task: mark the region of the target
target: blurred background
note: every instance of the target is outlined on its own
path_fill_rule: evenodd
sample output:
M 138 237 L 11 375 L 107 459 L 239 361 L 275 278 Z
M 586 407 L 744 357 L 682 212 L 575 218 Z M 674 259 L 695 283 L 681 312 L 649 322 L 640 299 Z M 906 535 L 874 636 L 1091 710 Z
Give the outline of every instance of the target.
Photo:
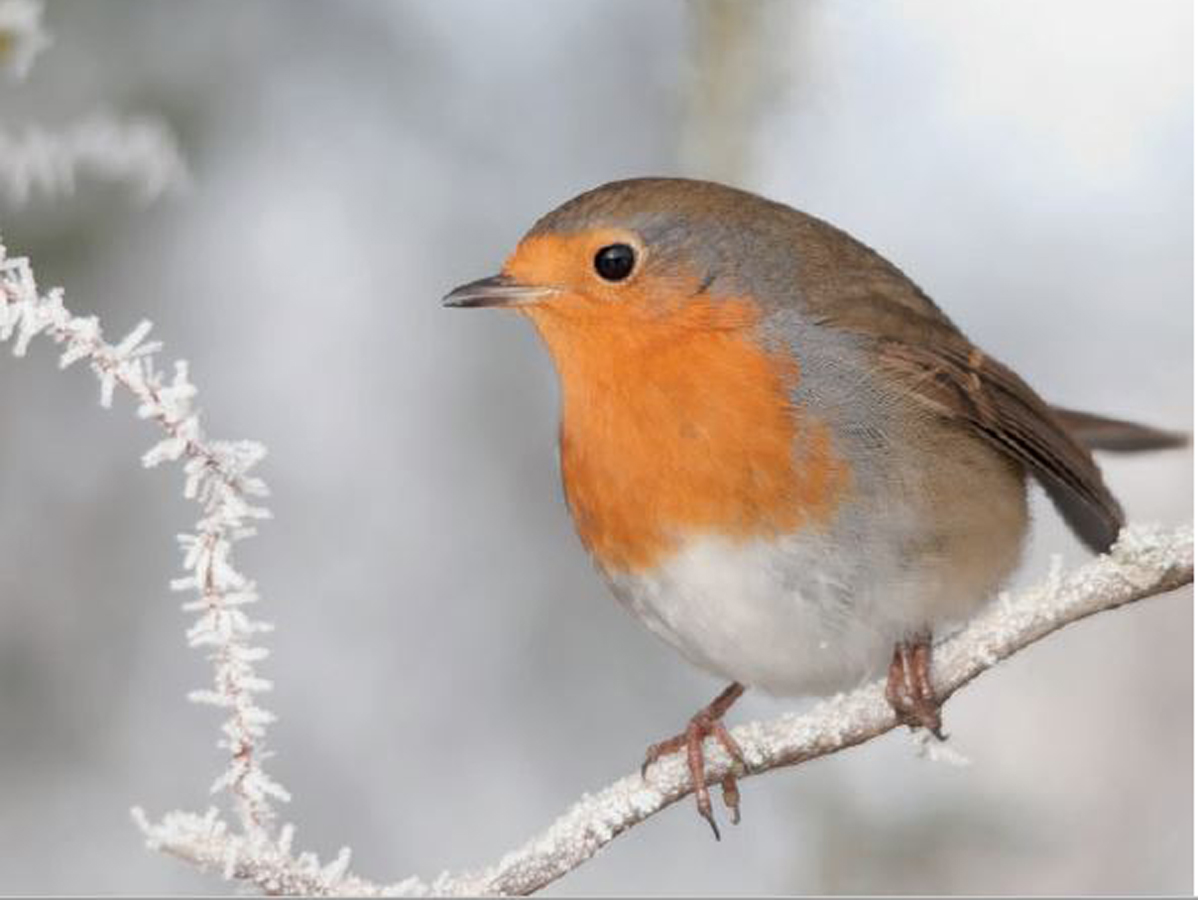
M 619 176 L 673 174 L 715 178 L 761 192 L 835 222 L 901 265 L 973 338 L 1056 402 L 1179 429 L 1192 428 L 1192 10 L 1190 2 L 977 0 L 725 2 L 211 2 L 200 4 L 59 1 L 45 8 L 54 43 L 24 80 L 0 83 L 0 130 L 59 129 L 95 112 L 158 117 L 176 134 L 191 186 L 149 202 L 123 180 L 81 175 L 73 192 L 0 193 L 0 233 L 13 254 L 30 254 L 43 287 L 62 284 L 74 311 L 99 314 L 113 337 L 149 316 L 169 353 L 190 360 L 212 435 L 264 440 L 276 519 L 238 557 L 266 596 L 259 613 L 279 624 L 265 672 L 276 681 L 273 773 L 295 794 L 284 815 L 323 858 L 351 845 L 355 871 L 379 881 L 486 865 L 545 826 L 579 796 L 635 769 L 647 743 L 673 733 L 722 686 L 685 665 L 614 603 L 579 546 L 559 491 L 554 373 L 530 326 L 515 316 L 446 312 L 438 300 L 452 285 L 493 272 L 535 217 L 580 191 Z M 554 893 L 1193 893 L 1192 596 L 1187 590 L 1073 626 L 1004 664 L 947 704 L 952 745 L 974 763 L 964 769 L 922 761 L 905 733 L 743 785 L 744 822 L 716 846 L 687 803 L 654 818 L 554 887 Z M 210 677 L 201 654 L 185 649 L 174 536 L 195 521 L 172 468 L 142 472 L 137 456 L 157 438 L 123 400 L 105 414 L 87 370 L 58 374 L 52 347 L 35 344 L 28 361 L 0 358 L 0 893 L 219 892 L 228 886 L 143 849 L 128 807 L 203 809 L 210 781 L 222 768 L 215 711 L 183 700 Z M 1131 520 L 1179 524 L 1192 519 L 1191 451 L 1101 461 Z M 1072 566 L 1086 556 L 1041 496 L 1018 587 L 1042 579 L 1056 553 Z M 734 723 L 804 706 L 752 696 L 733 711 Z

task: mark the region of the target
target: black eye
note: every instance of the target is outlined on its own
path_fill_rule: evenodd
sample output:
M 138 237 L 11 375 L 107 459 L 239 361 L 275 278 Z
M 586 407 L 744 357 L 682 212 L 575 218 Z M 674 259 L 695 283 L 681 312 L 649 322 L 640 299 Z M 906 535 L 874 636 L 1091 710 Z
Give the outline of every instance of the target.
M 594 257 L 594 266 L 596 271 L 603 279 L 614 282 L 624 280 L 633 271 L 636 260 L 635 250 L 627 244 L 612 244 L 601 248 Z

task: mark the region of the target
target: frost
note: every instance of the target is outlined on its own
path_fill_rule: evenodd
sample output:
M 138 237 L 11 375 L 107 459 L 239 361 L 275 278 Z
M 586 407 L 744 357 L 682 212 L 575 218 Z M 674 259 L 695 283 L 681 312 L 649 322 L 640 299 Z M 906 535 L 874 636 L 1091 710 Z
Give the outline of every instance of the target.
M 182 462 L 186 493 L 201 506 L 195 530 L 178 536 L 183 574 L 170 582 L 170 589 L 194 596 L 183 607 L 198 617 L 187 632 L 188 645 L 206 649 L 213 667 L 213 686 L 190 693 L 192 701 L 227 710 L 222 744 L 230 752 L 229 765 L 216 784 L 229 793 L 245 834 L 256 838 L 269 833 L 275 817 L 274 803 L 288 800 L 288 792 L 263 771 L 265 729 L 276 717 L 253 700 L 272 686 L 255 668 L 268 657 L 268 650 L 251 642 L 274 626 L 249 614 L 259 596 L 252 582 L 236 569 L 233 546 L 256 532 L 250 523 L 270 517 L 268 509 L 249 500 L 267 495 L 266 484 L 246 474 L 264 458 L 267 450 L 258 442 L 210 440 L 206 435 L 194 403 L 197 393 L 185 363 L 175 362 L 171 382 L 166 384 L 153 362 L 162 345 L 147 340 L 152 324 L 142 320 L 116 345 L 107 343 L 97 319 L 73 316 L 63 305 L 61 291 L 39 292 L 28 259 L 9 256 L 0 244 L 0 340 L 14 340 L 14 351 L 22 355 L 33 339 L 42 335 L 62 346 L 60 365 L 87 361 L 100 381 L 102 405 L 110 407 L 119 388 L 134 397 L 139 416 L 156 424 L 162 436 L 141 458 L 145 466 Z
M 143 467 L 152 468 L 166 461 L 176 461 L 182 456 L 187 446 L 188 441 L 183 436 L 171 436 L 160 441 L 142 456 Z
M 913 733 L 912 737 L 918 756 L 935 763 L 944 763 L 954 767 L 966 767 L 972 764 L 970 758 L 956 749 L 947 742 L 940 741 L 927 731 L 923 729 Z
M 337 884 L 347 873 L 352 855 L 349 847 L 343 847 L 335 859 L 321 870 L 321 879 L 329 885 Z
M 229 832 L 219 820 L 172 812 L 159 824 L 135 813 L 149 845 L 215 871 L 234 871 L 234 877 L 273 893 L 379 896 L 525 894 L 538 890 L 585 863 L 620 834 L 691 793 L 686 766 L 675 756 L 657 762 L 644 779 L 637 775 L 625 777 L 602 791 L 586 794 L 546 830 L 481 872 L 457 875 L 442 873 L 431 884 L 412 877 L 385 886 L 350 875 L 348 850 L 323 867 L 312 853 L 293 854 L 294 828 L 285 825 L 273 841 L 265 842 Z M 1186 527 L 1173 531 L 1129 528 L 1111 553 L 1066 576 L 1058 570 L 1048 583 L 1004 598 L 934 649 L 935 690 L 947 694 L 971 680 L 985 667 L 979 658 L 1000 659 L 1070 621 L 1191 582 L 1192 531 Z M 881 681 L 824 701 L 805 715 L 786 715 L 773 722 L 756 722 L 734 728 L 733 734 L 756 773 L 850 747 L 895 728 L 896 719 L 884 699 Z M 919 736 L 918 751 L 932 760 L 960 766 L 969 761 L 954 749 Z M 707 759 L 710 774 L 720 776 L 731 763 L 715 746 Z M 275 786 L 247 774 L 250 790 L 257 795 L 268 795 Z M 223 778 L 219 788 L 228 789 L 248 769 L 234 767 Z M 1032 610 L 1049 608 L 1050 620 L 1031 615 Z
M 167 192 L 187 187 L 188 172 L 174 135 L 164 122 L 148 116 L 121 119 L 108 111 L 99 111 L 56 132 L 32 124 L 19 133 L 0 128 L 0 193 L 21 207 L 36 193 L 54 197 L 72 193 L 81 174 L 131 185 L 143 201 L 150 201 Z M 0 0 L 0 72 L 23 80 L 38 55 L 52 43 L 42 24 L 43 4 L 37 0 Z M 74 320 L 68 327 L 81 330 L 80 339 L 88 342 L 88 320 Z M 121 344 L 115 350 L 122 356 L 136 357 L 138 348 Z M 63 355 L 64 364 L 83 358 L 74 346 Z M 24 333 L 15 349 L 19 356 L 36 330 Z M 140 353 L 154 352 L 155 346 L 141 347 Z M 11 335 L 7 330 L 0 330 L 4 341 Z
M 130 185 L 141 202 L 151 202 L 167 192 L 182 190 L 189 184 L 188 172 L 172 131 L 159 119 L 146 116 L 124 119 L 101 110 L 58 131 L 51 131 L 36 125 L 27 126 L 21 133 L 0 129 L 0 194 L 6 195 L 16 206 L 24 206 L 36 193 L 51 197 L 71 195 L 81 175 Z M 0 2 L 0 15 L 5 6 Z

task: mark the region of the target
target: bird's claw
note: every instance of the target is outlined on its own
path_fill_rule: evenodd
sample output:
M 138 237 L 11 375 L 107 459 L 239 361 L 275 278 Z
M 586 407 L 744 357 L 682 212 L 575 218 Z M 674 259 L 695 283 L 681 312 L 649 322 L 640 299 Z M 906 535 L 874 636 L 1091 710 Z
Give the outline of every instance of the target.
M 740 794 L 737 784 L 737 776 L 748 768 L 742 751 L 719 719 L 742 691 L 740 686 L 734 685 L 715 700 L 710 706 L 693 716 L 682 733 L 666 740 L 652 745 L 648 749 L 640 771 L 644 779 L 649 766 L 664 756 L 685 749 L 687 764 L 699 814 L 709 824 L 717 841 L 722 839 L 713 812 L 704 765 L 704 740 L 711 736 L 717 740 L 733 760 L 736 770 L 726 773 L 721 780 L 723 801 L 730 813 L 731 823 L 740 823 Z
M 914 640 L 898 642 L 895 647 L 885 691 L 886 697 L 896 714 L 898 722 L 913 729 L 924 728 L 940 741 L 945 741 L 948 736 L 942 731 L 941 703 L 933 689 L 929 678 L 931 643 L 930 637 L 927 633 Z
M 736 825 L 740 823 L 740 794 L 737 784 L 737 776 L 733 773 L 727 773 L 722 780 L 722 791 L 724 804 L 729 811 L 732 824 Z

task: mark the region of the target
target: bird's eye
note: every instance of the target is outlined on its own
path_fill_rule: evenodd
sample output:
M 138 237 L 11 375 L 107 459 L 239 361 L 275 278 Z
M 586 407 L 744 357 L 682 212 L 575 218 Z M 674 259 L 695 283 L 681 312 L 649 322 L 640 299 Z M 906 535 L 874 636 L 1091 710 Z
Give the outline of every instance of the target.
M 594 268 L 599 276 L 608 281 L 617 282 L 626 279 L 634 269 L 636 261 L 636 255 L 634 249 L 627 244 L 618 243 L 605 246 L 598 250 L 594 258 Z

